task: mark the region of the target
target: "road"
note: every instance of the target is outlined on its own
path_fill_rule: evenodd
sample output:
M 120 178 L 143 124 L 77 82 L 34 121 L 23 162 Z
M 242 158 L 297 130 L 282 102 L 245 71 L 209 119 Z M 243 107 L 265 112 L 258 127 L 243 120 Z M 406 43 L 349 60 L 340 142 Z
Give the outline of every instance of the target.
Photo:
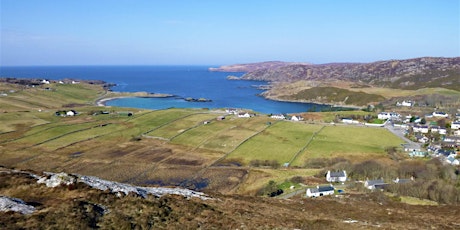
M 405 137 L 405 129 L 400 127 L 394 127 L 392 123 L 390 122 L 386 122 L 384 127 L 388 130 L 402 139 L 407 143 L 405 146 L 406 148 L 415 149 L 421 149 L 421 144 L 419 143 L 414 142 Z

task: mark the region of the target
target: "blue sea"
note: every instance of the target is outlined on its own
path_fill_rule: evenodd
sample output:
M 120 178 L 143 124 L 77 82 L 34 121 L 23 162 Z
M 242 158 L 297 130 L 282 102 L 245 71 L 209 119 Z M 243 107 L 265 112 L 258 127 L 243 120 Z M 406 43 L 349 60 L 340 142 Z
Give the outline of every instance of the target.
M 237 108 L 248 109 L 265 114 L 290 113 L 313 111 L 318 111 L 330 108 L 330 106 L 310 103 L 297 103 L 268 100 L 258 95 L 264 91 L 257 87 L 268 84 L 267 82 L 259 81 L 227 80 L 228 75 L 241 76 L 245 73 L 208 72 L 209 66 L 34 66 L 32 67 L 0 67 L 0 77 L 29 78 L 35 78 L 55 80 L 62 79 L 101 80 L 117 85 L 111 89 L 114 91 L 131 92 L 145 91 L 143 92 L 170 94 L 175 96 L 166 98 L 124 98 L 107 101 L 107 105 L 114 106 L 149 109 L 182 108 Z M 183 99 L 188 98 L 205 98 L 211 100 L 210 102 L 188 102 Z

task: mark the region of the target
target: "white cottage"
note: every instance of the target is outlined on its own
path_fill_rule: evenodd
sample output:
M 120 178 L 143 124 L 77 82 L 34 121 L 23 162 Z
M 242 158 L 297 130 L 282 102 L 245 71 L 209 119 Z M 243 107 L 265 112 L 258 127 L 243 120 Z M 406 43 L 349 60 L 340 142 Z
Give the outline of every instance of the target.
M 347 179 L 347 175 L 345 170 L 341 171 L 334 172 L 328 171 L 326 175 L 326 180 L 329 182 L 342 182 L 342 183 L 346 181 Z
M 332 185 L 328 185 L 326 186 L 318 186 L 315 188 L 308 188 L 306 191 L 306 196 L 309 197 L 317 197 L 329 195 L 333 195 L 334 193 L 334 188 Z

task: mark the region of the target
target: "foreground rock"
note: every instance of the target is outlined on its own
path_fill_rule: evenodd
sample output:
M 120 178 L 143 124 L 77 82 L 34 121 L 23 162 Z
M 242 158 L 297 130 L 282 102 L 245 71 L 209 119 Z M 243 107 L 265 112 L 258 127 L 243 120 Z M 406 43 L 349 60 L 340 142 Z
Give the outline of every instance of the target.
M 23 201 L 21 199 L 8 197 L 6 196 L 0 196 L 0 211 L 5 212 L 11 211 L 16 212 L 18 212 L 22 214 L 30 214 L 34 212 L 35 208 L 32 206 L 28 205 Z
M 211 199 L 203 193 L 187 189 L 179 188 L 151 187 L 142 187 L 116 182 L 101 179 L 97 177 L 90 176 L 74 175 L 63 173 L 47 173 L 49 177 L 43 177 L 38 180 L 38 183 L 45 183 L 47 187 L 56 187 L 60 185 L 64 185 L 68 186 L 80 182 L 89 185 L 90 187 L 104 191 L 109 191 L 118 195 L 121 196 L 122 194 L 127 195 L 133 193 L 142 197 L 145 198 L 149 195 L 152 195 L 156 197 L 161 197 L 161 196 L 170 194 L 179 195 L 188 198 L 199 198 L 203 200 Z

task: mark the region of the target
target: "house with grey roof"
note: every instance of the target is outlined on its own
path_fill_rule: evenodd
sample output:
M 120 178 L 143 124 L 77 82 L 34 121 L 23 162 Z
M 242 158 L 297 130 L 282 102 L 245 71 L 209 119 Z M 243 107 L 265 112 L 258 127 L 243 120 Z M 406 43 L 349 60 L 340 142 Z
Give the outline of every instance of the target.
M 330 195 L 334 194 L 334 188 L 332 185 L 328 185 L 326 186 L 318 186 L 315 188 L 308 188 L 306 191 L 306 196 L 309 197 L 318 197 L 323 196 Z
M 347 175 L 345 170 L 341 171 L 338 171 L 334 172 L 328 171 L 326 175 L 326 180 L 329 182 L 342 182 L 342 183 L 346 181 L 347 179 Z
M 378 179 L 376 180 L 366 180 L 364 184 L 365 187 L 371 190 L 379 189 L 383 189 L 385 187 L 389 185 L 382 180 L 384 179 Z

